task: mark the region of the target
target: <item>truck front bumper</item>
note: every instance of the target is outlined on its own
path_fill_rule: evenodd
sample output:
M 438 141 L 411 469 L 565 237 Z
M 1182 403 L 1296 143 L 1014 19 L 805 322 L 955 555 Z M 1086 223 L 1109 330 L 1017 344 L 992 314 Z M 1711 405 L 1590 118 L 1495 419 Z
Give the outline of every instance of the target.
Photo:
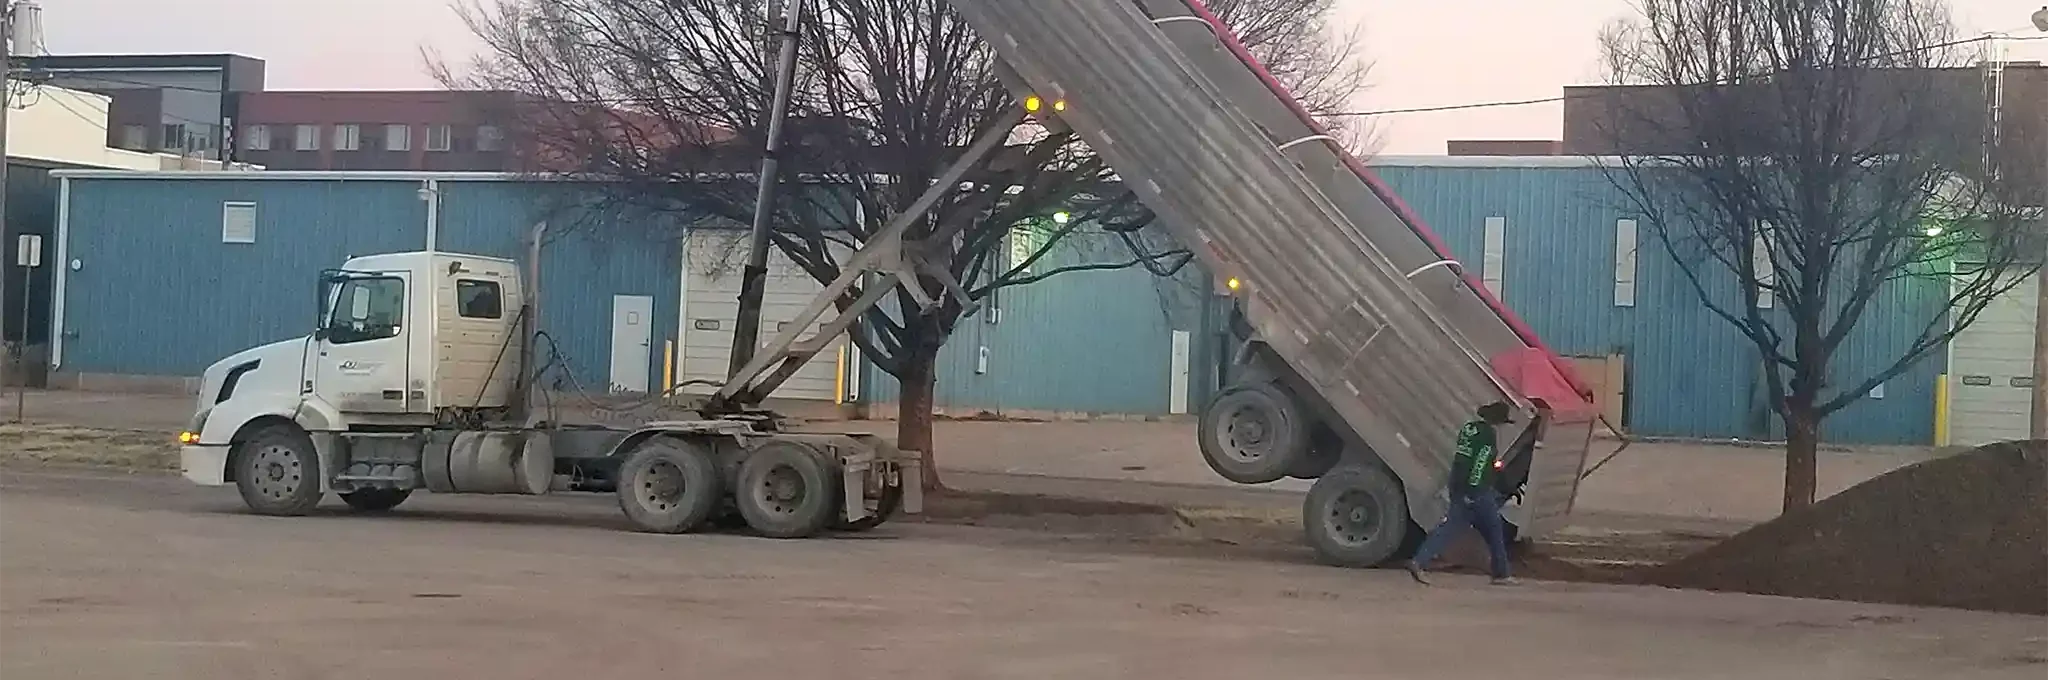
M 209 445 L 189 444 L 181 446 L 180 455 L 181 470 L 184 477 L 195 484 L 211 486 L 226 485 L 225 473 L 231 447 L 227 445 Z

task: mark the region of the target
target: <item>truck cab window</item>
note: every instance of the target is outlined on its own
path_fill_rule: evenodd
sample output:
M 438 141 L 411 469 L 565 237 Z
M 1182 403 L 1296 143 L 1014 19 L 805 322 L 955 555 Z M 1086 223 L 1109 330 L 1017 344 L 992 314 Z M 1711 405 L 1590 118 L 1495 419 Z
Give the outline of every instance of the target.
M 492 281 L 465 279 L 458 279 L 456 283 L 457 309 L 459 316 L 466 318 L 485 319 L 497 319 L 502 317 L 501 289 L 499 283 Z
M 334 344 L 345 344 L 394 337 L 398 335 L 402 325 L 405 296 L 403 280 L 395 277 L 346 278 L 340 282 L 326 326 L 327 341 Z

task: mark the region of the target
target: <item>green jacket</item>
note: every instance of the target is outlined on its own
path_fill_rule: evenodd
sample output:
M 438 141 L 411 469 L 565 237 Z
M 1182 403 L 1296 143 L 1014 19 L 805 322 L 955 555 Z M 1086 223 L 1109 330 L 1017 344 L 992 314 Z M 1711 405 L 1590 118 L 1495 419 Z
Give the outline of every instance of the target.
M 1475 418 L 1464 423 L 1459 430 L 1456 441 L 1454 458 L 1451 470 L 1450 488 L 1454 492 L 1462 492 L 1491 487 L 1495 473 L 1494 464 L 1498 455 L 1495 428 L 1482 420 Z

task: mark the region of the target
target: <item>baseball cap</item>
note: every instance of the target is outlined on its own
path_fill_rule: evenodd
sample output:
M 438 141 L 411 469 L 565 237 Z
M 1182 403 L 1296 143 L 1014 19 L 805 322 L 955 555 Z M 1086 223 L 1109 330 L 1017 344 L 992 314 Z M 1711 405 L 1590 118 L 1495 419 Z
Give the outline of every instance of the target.
M 1477 415 L 1490 420 L 1496 420 L 1503 423 L 1514 423 L 1513 409 L 1507 402 L 1496 401 L 1481 406 L 1476 410 Z

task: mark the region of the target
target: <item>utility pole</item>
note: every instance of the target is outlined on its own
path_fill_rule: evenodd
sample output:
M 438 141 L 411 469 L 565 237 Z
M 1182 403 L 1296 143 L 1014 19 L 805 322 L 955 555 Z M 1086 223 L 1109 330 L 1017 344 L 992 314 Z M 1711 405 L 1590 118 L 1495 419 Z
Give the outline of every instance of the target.
M 11 112 L 11 93 L 13 89 L 11 55 L 13 36 L 14 3 L 10 0 L 0 0 L 5 5 L 0 7 L 0 244 L 12 240 L 6 231 L 7 217 L 6 205 L 7 169 L 7 122 Z M 0 386 L 6 385 L 14 372 L 10 368 L 15 361 L 0 361 Z M 0 312 L 0 346 L 6 346 L 5 320 L 8 315 Z M 0 310 L 4 310 L 5 294 L 5 276 L 0 276 Z M 18 354 L 23 350 L 17 345 L 13 351 Z M 23 304 L 25 309 L 29 301 L 24 295 Z M 27 328 L 21 328 L 16 333 L 24 333 Z M 4 253 L 5 245 L 0 246 L 0 253 Z
M 2036 271 L 2034 282 L 2037 290 L 2034 351 L 2033 355 L 2029 438 L 2035 440 L 2048 439 L 2048 265 Z M 2043 233 L 2035 245 L 2048 252 L 2048 234 Z M 2044 206 L 2043 214 L 2037 218 L 2037 222 L 2048 226 L 2048 206 Z M 2048 187 L 2044 187 L 2044 203 L 2048 203 Z M 2048 262 L 2048 253 L 2043 251 L 2044 262 Z M 2040 231 L 2048 232 L 2047 227 Z

